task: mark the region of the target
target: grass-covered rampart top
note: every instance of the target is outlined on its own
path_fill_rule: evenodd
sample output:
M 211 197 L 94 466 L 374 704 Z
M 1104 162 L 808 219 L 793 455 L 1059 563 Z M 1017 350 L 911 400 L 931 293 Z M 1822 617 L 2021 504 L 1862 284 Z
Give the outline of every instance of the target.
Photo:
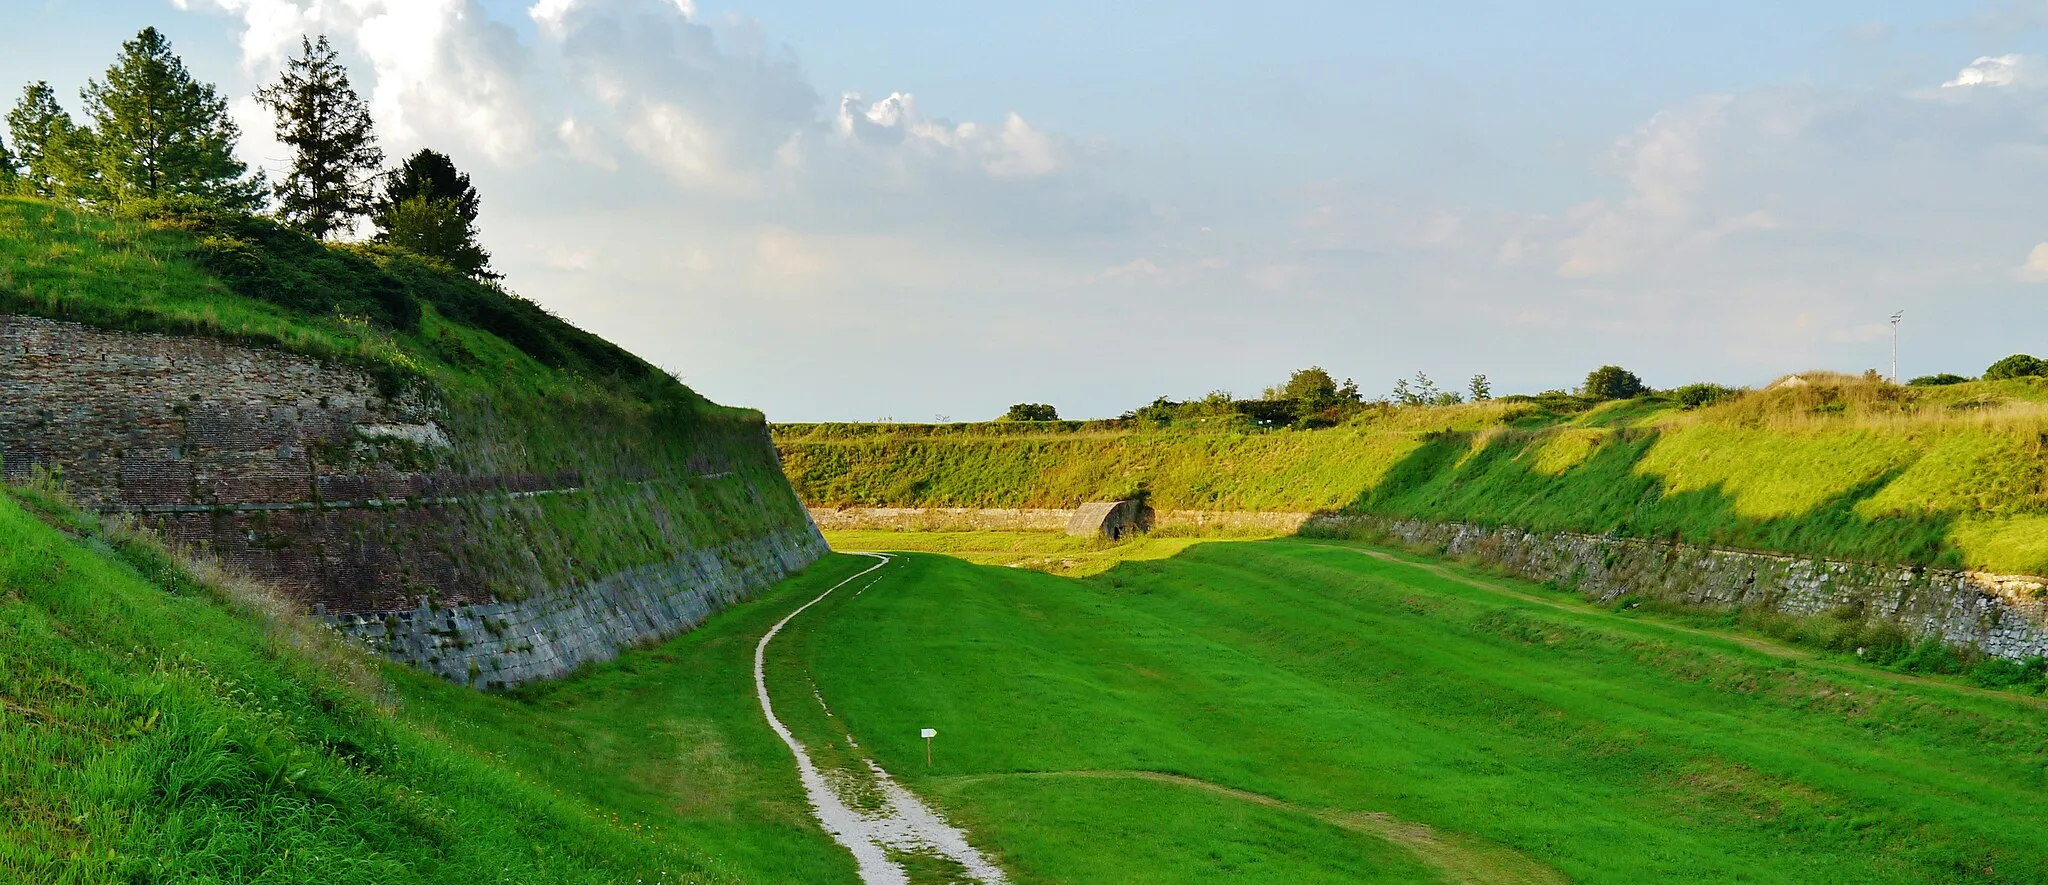
M 294 353 L 364 369 L 390 392 L 415 387 L 440 403 L 456 446 L 449 452 L 410 450 L 375 453 L 390 464 L 338 463 L 361 452 L 321 452 L 323 465 L 335 469 L 451 470 L 474 475 L 576 475 L 590 493 L 574 501 L 480 509 L 476 516 L 502 531 L 472 534 L 499 547 L 505 573 L 496 590 L 509 598 L 673 556 L 679 550 L 803 522 L 762 439 L 764 418 L 757 412 L 713 405 L 662 370 L 508 292 L 395 248 L 362 244 L 326 244 L 262 218 L 207 212 L 144 219 L 86 213 L 32 197 L 0 197 L 0 312 L 76 321 L 103 329 L 199 336 Z
M 1013 433 L 1000 424 L 941 429 L 879 425 L 784 425 L 775 430 L 787 473 L 806 502 L 825 505 L 1060 507 L 1144 490 L 1156 508 L 1285 511 L 1348 510 L 1395 516 L 1625 535 L 1876 561 L 2048 574 L 2048 381 L 2031 378 L 1915 388 L 1816 373 L 1807 384 L 1750 392 L 1695 410 L 1653 395 L 1573 412 L 1526 401 L 1372 410 L 1339 427 L 1319 430 L 1204 430 L 1199 427 L 1068 426 Z

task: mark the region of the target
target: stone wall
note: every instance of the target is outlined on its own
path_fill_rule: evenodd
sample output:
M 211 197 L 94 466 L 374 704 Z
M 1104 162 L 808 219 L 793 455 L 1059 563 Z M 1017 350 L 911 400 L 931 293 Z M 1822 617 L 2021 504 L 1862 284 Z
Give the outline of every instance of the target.
M 1074 514 L 1073 510 L 1049 509 L 979 509 L 971 508 L 809 507 L 808 511 L 814 523 L 822 529 L 833 530 L 968 531 L 1061 531 Z
M 506 685 L 563 673 L 580 661 L 607 658 L 625 644 L 691 627 L 711 611 L 781 578 L 827 552 L 782 477 L 764 424 L 652 428 L 634 445 L 592 426 L 575 462 L 535 470 L 517 432 L 491 427 L 489 413 L 459 423 L 431 389 L 384 390 L 364 372 L 294 355 L 197 338 L 112 332 L 38 318 L 0 315 L 0 472 L 16 479 L 37 468 L 60 469 L 67 489 L 84 506 L 153 523 L 171 539 L 207 551 L 366 638 L 364 623 L 390 624 L 378 647 L 465 683 Z M 443 616 L 502 630 L 503 641 L 442 642 Z M 423 596 L 433 616 L 416 616 Z
M 1562 532 L 1542 533 L 1513 528 L 1389 519 L 1358 515 L 1316 516 L 1304 533 L 1348 535 L 1364 531 L 1480 559 L 1522 577 L 1567 587 L 1606 603 L 1629 593 L 1703 608 L 1760 607 L 1800 616 L 1839 614 L 1897 623 L 1916 639 L 1931 637 L 2013 660 L 2048 653 L 2048 603 L 2042 598 L 2048 579 L 1951 570 L 1880 565 Z
M 827 530 L 974 531 L 1064 531 L 1078 511 L 1074 509 L 924 508 L 856 507 L 809 507 L 813 523 Z M 1293 533 L 1311 518 L 1307 513 L 1223 511 L 1155 510 L 1151 522 L 1152 528 L 1175 527 L 1222 531 Z
M 327 623 L 386 657 L 420 667 L 452 681 L 484 689 L 496 689 L 563 676 L 582 664 L 612 659 L 625 647 L 691 630 L 722 609 L 807 566 L 822 554 L 822 544 L 814 531 L 794 530 L 737 541 L 717 548 L 689 551 L 671 561 L 620 572 L 590 583 L 517 602 L 438 608 L 422 597 L 415 609 L 382 613 L 328 616 Z

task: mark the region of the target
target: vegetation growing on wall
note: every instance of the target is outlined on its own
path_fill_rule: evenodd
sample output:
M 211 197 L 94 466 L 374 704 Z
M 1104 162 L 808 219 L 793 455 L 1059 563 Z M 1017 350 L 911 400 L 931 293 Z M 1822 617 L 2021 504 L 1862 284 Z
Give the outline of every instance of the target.
M 1080 423 L 1023 434 L 994 426 L 929 428 L 790 425 L 776 428 L 787 471 L 805 501 L 827 505 L 1066 507 L 1145 486 L 1155 508 L 1300 511 L 1353 509 L 1388 515 L 1659 538 L 1874 561 L 1974 567 L 2025 573 L 2048 573 L 2048 467 L 2040 452 L 2048 426 L 2048 383 L 2036 378 L 1909 388 L 1857 377 L 1807 373 L 1803 384 L 1703 397 L 1645 396 L 1586 408 L 1581 399 L 1507 398 L 1452 407 L 1368 409 L 1338 427 L 1316 430 Z

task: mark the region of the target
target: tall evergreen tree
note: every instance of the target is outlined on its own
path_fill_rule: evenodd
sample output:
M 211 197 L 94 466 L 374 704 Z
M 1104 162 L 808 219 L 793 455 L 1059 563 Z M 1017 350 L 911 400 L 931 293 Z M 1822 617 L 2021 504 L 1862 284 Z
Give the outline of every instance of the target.
M 368 108 L 352 87 L 334 49 L 324 35 L 313 41 L 302 37 L 302 55 L 289 59 L 279 81 L 257 91 L 256 100 L 273 110 L 279 139 L 295 150 L 290 170 L 274 188 L 282 218 L 321 239 L 350 228 L 352 219 L 369 213 L 374 192 L 373 179 L 385 157 L 377 145 Z
M 480 198 L 466 173 L 460 172 L 446 155 L 424 148 L 407 159 L 387 176 L 384 192 L 375 205 L 372 216 L 379 230 L 376 239 L 440 260 L 479 279 L 495 279 L 498 275 L 488 270 L 489 254 L 478 242 L 475 221 L 480 211 Z
M 391 214 L 408 198 L 417 197 L 451 201 L 456 212 L 465 224 L 474 224 L 480 211 L 480 198 L 468 175 L 459 171 L 448 156 L 430 149 L 422 149 L 406 159 L 387 177 L 382 197 L 378 200 L 374 210 L 379 226 L 388 230 L 382 219 Z
M 98 170 L 114 203 L 192 196 L 231 209 L 252 209 L 261 203 L 264 184 L 260 177 L 249 177 L 247 167 L 232 155 L 239 130 L 227 114 L 226 103 L 212 85 L 194 80 L 163 35 L 151 26 L 123 45 L 119 59 L 107 70 L 105 83 L 90 80 L 83 94 L 97 140 Z
M 21 171 L 20 187 L 29 193 L 50 198 L 90 198 L 96 190 L 96 175 L 93 165 L 91 132 L 79 128 L 56 100 L 55 92 L 46 81 L 27 85 L 21 98 L 6 117 L 17 164 Z

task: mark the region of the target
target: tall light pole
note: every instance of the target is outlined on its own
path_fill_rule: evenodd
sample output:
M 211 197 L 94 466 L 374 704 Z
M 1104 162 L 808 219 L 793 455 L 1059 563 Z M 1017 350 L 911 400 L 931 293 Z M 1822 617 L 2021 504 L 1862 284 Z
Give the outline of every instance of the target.
M 1894 313 L 1889 320 L 1892 328 L 1892 366 L 1891 379 L 1894 384 L 1899 383 L 1898 357 L 1898 329 L 1905 311 L 1901 310 Z

